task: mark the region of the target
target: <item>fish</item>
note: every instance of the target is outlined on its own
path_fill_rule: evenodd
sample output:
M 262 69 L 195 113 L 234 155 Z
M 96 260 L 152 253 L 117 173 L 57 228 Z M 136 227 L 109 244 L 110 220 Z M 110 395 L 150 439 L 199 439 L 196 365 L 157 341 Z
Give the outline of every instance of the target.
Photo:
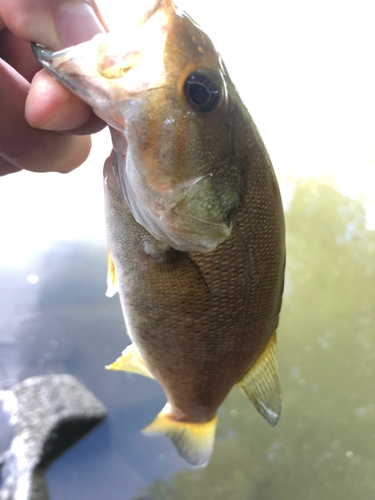
M 257 128 L 239 95 L 222 59 L 210 39 L 191 18 L 170 0 L 156 0 L 137 25 L 121 34 L 107 33 L 97 35 L 90 41 L 55 52 L 33 43 L 34 54 L 56 79 L 91 106 L 96 114 L 110 126 L 113 148 L 104 166 L 105 211 L 108 246 L 108 296 L 119 292 L 127 332 L 132 342 L 109 368 L 131 372 L 153 378 L 163 387 L 167 400 L 165 407 L 144 430 L 144 434 L 168 436 L 179 454 L 193 467 L 206 466 L 213 451 L 219 408 L 234 385 L 239 386 L 262 416 L 273 426 L 277 423 L 281 409 L 281 395 L 276 356 L 276 336 L 283 293 L 285 261 L 285 228 L 281 196 L 271 161 Z

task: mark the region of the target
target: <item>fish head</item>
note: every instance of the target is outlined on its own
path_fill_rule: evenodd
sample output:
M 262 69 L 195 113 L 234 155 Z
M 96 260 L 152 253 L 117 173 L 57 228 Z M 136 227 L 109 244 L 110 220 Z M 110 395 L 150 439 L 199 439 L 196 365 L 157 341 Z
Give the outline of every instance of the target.
M 158 0 L 144 16 L 140 24 L 122 35 L 100 34 L 88 42 L 57 52 L 34 45 L 34 52 L 39 60 L 58 80 L 92 106 L 94 112 L 111 127 L 115 153 L 115 170 L 123 195 L 137 222 L 144 226 L 156 239 L 182 251 L 210 252 L 230 236 L 234 217 L 240 205 L 243 191 L 243 170 L 249 138 L 246 134 L 246 119 L 240 119 L 246 111 L 220 57 L 209 38 L 192 20 L 188 15 L 178 10 L 171 0 Z

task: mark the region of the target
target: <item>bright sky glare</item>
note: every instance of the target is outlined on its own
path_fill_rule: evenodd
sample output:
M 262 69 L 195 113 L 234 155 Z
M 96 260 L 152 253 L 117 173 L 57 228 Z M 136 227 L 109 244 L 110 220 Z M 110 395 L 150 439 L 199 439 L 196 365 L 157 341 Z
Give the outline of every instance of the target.
M 302 177 L 332 177 L 337 188 L 345 195 L 363 200 L 368 214 L 368 227 L 375 229 L 375 76 L 374 63 L 375 31 L 373 27 L 375 4 L 372 0 L 360 0 L 356 2 L 340 2 L 336 0 L 318 0 L 302 2 L 298 0 L 264 0 L 260 1 L 236 0 L 220 3 L 209 0 L 182 0 L 178 5 L 189 13 L 211 37 L 223 57 L 230 74 L 255 121 L 270 153 L 285 201 L 291 196 L 291 180 Z M 0 230 L 4 240 L 0 248 L 1 267 L 25 264 L 57 240 L 71 240 L 104 241 L 105 236 L 102 185 L 102 165 L 111 148 L 107 132 L 95 136 L 93 152 L 85 166 L 68 175 L 20 173 L 0 179 Z M 121 33 L 132 20 L 129 10 L 134 3 L 127 0 L 96 0 L 112 31 Z M 150 0 L 142 0 L 144 5 L 150 4 Z

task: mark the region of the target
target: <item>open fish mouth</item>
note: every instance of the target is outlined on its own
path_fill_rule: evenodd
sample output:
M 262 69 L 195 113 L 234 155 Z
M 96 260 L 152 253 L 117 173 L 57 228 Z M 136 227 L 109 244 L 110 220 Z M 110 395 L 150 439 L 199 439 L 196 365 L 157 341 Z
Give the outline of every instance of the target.
M 90 75 L 83 73 L 86 71 L 82 66 L 82 62 L 85 58 L 79 55 L 79 50 L 80 46 L 68 48 L 58 51 L 53 51 L 44 46 L 33 43 L 30 45 L 37 60 L 59 81 L 76 93 L 85 101 L 89 100 L 90 93 L 89 86 L 82 85 L 82 78 L 86 78 Z M 92 61 L 92 68 L 94 65 L 94 61 Z M 92 42 L 89 42 L 92 47 Z M 84 53 L 90 51 L 84 51 Z
M 44 46 L 32 42 L 31 45 L 32 50 L 36 58 L 40 61 L 46 62 L 53 59 L 55 52 L 51 50 Z M 65 49 L 66 52 L 70 49 Z M 60 53 L 65 51 L 63 49 Z
M 124 102 L 143 92 L 153 88 L 159 88 L 165 86 L 164 49 L 168 31 L 166 25 L 169 19 L 171 7 L 168 2 L 158 0 L 151 9 L 144 14 L 140 24 L 119 35 L 108 33 L 102 33 L 95 36 L 89 41 L 58 51 L 53 51 L 46 47 L 32 43 L 32 51 L 37 59 L 54 77 L 91 106 L 96 114 L 111 126 L 120 131 L 124 131 L 124 119 L 120 117 L 121 109 L 118 102 Z

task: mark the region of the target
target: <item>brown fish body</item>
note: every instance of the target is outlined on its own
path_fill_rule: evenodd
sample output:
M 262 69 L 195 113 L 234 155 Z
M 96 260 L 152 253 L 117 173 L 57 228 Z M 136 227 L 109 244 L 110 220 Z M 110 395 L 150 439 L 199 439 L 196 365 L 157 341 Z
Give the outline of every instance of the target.
M 275 336 L 281 304 L 285 259 L 285 243 L 283 211 L 277 183 L 269 157 L 257 130 L 211 41 L 186 15 L 178 13 L 171 0 L 158 0 L 144 27 L 151 27 L 151 40 L 146 49 L 121 51 L 104 37 L 55 54 L 39 49 L 37 56 L 57 78 L 83 98 L 112 128 L 113 151 L 105 166 L 106 220 L 111 269 L 115 271 L 128 334 L 134 342 L 110 368 L 127 370 L 155 377 L 165 390 L 169 404 L 145 431 L 167 434 L 171 438 L 181 455 L 194 465 L 206 465 L 212 450 L 217 409 L 233 386 L 238 383 L 265 418 L 274 426 L 280 413 L 280 396 L 275 353 Z
M 211 253 L 181 252 L 155 240 L 145 229 L 136 222 L 127 206 L 113 172 L 108 173 L 112 180 L 106 184 L 108 241 L 118 277 L 120 295 L 129 334 L 138 347 L 147 366 L 164 388 L 176 419 L 194 422 L 210 420 L 234 384 L 238 382 L 260 355 L 277 326 L 282 294 L 285 258 L 283 213 L 276 179 L 265 148 L 249 116 L 245 116 L 248 128 L 242 132 L 250 139 L 248 149 L 244 154 L 244 197 L 235 219 L 231 236 Z

